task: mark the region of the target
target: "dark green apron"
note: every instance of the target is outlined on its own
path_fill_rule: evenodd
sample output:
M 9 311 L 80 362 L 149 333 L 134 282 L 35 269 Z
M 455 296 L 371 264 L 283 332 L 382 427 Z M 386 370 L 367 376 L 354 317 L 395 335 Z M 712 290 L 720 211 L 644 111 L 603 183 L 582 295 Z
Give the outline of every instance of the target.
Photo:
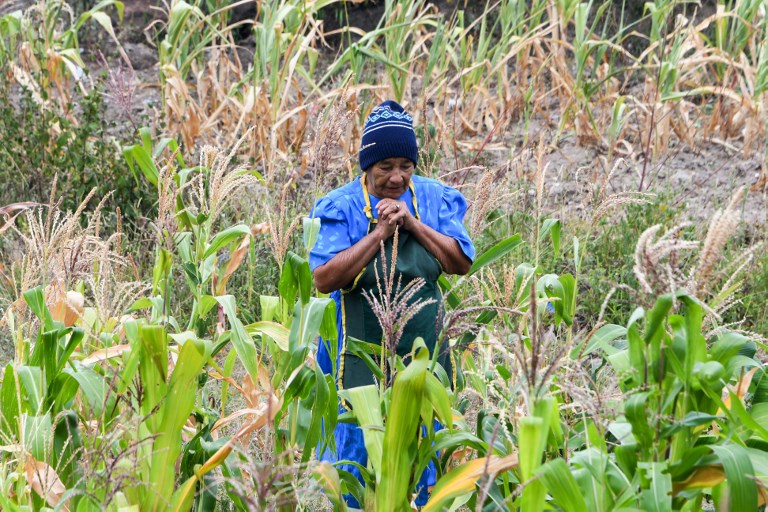
M 391 267 L 394 236 L 386 240 L 384 245 L 387 267 L 383 268 L 380 250 L 348 288 L 342 289 L 341 302 L 344 333 L 339 369 L 339 389 L 375 384 L 374 375 L 362 359 L 346 351 L 348 336 L 380 346 L 382 342 L 382 329 L 379 321 L 363 293 L 364 289 L 371 293 L 381 302 L 376 277 L 376 268 L 381 279 L 381 291 L 385 294 L 383 278 Z M 397 294 L 397 283 L 400 278 L 400 291 L 413 280 L 420 277 L 425 280 L 424 284 L 409 302 L 410 304 L 431 299 L 436 301 L 424 307 L 407 323 L 395 351 L 401 358 L 409 354 L 417 337 L 423 338 L 430 352 L 434 351 L 441 325 L 442 315 L 441 295 L 437 281 L 443 269 L 437 259 L 408 232 L 401 229 L 398 234 L 398 243 L 393 295 Z M 365 212 L 369 220 L 368 233 L 373 230 L 377 221 L 373 218 L 364 174 L 361 181 L 367 205 Z M 450 359 L 446 352 L 438 360 L 451 376 Z M 411 181 L 414 212 L 419 216 L 415 190 Z M 373 358 L 379 364 L 379 357 Z

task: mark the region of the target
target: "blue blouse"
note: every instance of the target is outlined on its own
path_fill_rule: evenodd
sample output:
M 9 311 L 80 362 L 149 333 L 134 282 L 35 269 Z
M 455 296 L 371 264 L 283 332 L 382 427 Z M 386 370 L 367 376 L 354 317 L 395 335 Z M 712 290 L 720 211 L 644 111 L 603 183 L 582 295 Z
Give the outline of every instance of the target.
M 310 254 L 309 263 L 312 270 L 326 263 L 338 253 L 350 247 L 362 239 L 368 232 L 368 220 L 364 211 L 366 205 L 360 180 L 356 179 L 346 185 L 334 190 L 317 202 L 312 213 L 312 217 L 320 218 L 321 226 L 316 243 Z M 473 262 L 475 255 L 475 248 L 463 223 L 467 207 L 466 200 L 459 191 L 432 179 L 414 175 L 411 179 L 414 186 L 421 222 L 441 233 L 457 240 L 464 254 Z M 415 215 L 413 207 L 412 194 L 409 188 L 399 199 L 407 204 L 411 213 Z M 374 219 L 377 214 L 375 207 L 380 199 L 370 196 Z

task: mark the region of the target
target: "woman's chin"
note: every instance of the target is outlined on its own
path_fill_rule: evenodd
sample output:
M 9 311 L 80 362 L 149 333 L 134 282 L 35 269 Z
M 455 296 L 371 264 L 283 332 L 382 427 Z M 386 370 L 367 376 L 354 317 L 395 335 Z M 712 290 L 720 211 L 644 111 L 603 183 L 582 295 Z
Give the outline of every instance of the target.
M 405 193 L 405 189 L 403 188 L 398 188 L 396 189 L 387 189 L 382 193 L 383 198 L 396 199 L 397 199 Z

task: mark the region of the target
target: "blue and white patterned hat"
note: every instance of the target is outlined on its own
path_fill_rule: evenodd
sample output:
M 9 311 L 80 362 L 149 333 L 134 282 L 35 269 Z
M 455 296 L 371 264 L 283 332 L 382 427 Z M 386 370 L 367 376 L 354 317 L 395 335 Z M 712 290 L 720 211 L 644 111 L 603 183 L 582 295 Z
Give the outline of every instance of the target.
M 416 166 L 418 159 L 418 145 L 413 127 L 413 119 L 396 101 L 386 100 L 373 110 L 366 120 L 359 153 L 359 162 L 362 170 L 367 170 L 375 163 L 386 158 L 397 157 L 409 158 Z

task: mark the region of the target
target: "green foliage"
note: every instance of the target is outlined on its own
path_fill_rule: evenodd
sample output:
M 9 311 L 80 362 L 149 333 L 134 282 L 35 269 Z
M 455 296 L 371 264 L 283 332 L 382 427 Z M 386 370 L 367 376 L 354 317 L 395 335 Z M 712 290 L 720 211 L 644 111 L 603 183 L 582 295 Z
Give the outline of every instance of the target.
M 703 308 L 698 301 L 683 294 L 676 296 L 660 296 L 651 311 L 636 310 L 626 327 L 626 342 L 604 339 L 599 348 L 607 364 L 619 377 L 624 399 L 623 414 L 609 428 L 617 437 L 617 445 L 611 448 L 601 443 L 572 454 L 568 463 L 574 478 L 554 479 L 568 467 L 562 462 L 549 462 L 542 470 L 542 477 L 558 506 L 569 510 L 574 494 L 580 493 L 588 510 L 601 510 L 630 507 L 646 510 L 697 510 L 706 489 L 710 489 L 716 502 L 734 504 L 750 510 L 757 506 L 757 494 L 753 462 L 764 465 L 768 452 L 747 448 L 755 441 L 768 439 L 768 431 L 757 423 L 741 402 L 746 389 L 739 393 L 730 392 L 727 404 L 721 398 L 721 391 L 726 384 L 744 380 L 745 369 L 761 365 L 754 358 L 754 344 L 739 334 L 723 332 L 708 349 L 702 333 Z M 673 302 L 678 302 L 681 313 L 672 312 Z
M 106 120 L 103 90 L 97 89 L 77 98 L 80 108 L 74 116 L 63 115 L 47 109 L 40 109 L 28 89 L 22 89 L 18 100 L 14 99 L 12 89 L 5 84 L 0 86 L 0 130 L 3 140 L 0 150 L 0 178 L 5 184 L 0 193 L 0 205 L 16 202 L 21 198 L 42 203 L 48 202 L 53 181 L 57 176 L 57 193 L 63 198 L 62 209 L 74 210 L 93 188 L 97 200 L 112 194 L 107 201 L 104 216 L 108 224 L 114 226 L 116 221 L 114 213 L 118 206 L 131 228 L 152 204 L 153 194 L 133 180 L 124 162 L 116 156 L 115 141 L 109 133 L 111 126 Z

